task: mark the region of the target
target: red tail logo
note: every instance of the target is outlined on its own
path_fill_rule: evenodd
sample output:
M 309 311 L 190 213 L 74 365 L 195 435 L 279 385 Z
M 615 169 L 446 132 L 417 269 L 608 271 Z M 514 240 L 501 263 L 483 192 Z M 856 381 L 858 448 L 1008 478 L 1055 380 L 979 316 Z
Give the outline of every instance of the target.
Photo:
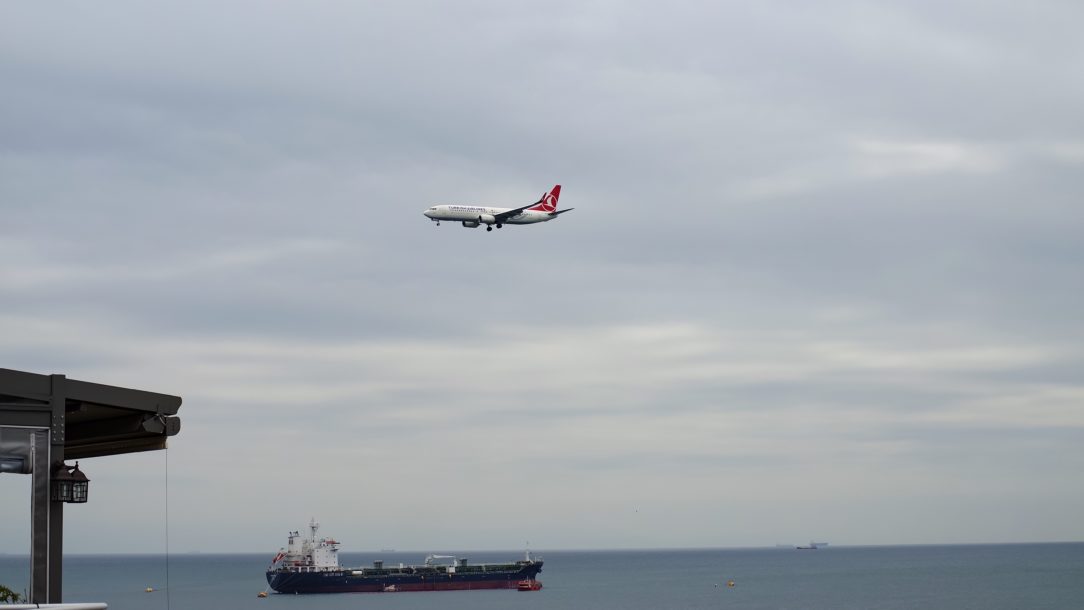
M 549 193 L 545 194 L 535 206 L 528 208 L 528 210 L 535 211 L 540 211 L 550 213 L 555 212 L 557 208 L 557 203 L 560 195 L 561 185 L 556 185 Z

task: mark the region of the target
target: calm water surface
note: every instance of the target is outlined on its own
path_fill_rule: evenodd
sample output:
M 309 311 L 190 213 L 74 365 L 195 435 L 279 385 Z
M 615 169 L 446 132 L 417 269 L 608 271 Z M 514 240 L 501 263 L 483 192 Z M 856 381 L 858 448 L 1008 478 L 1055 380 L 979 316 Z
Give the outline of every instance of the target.
M 112 610 L 180 610 L 214 608 L 275 610 L 402 609 L 602 609 L 628 610 L 733 608 L 738 609 L 908 609 L 912 608 L 979 609 L 1084 608 L 1084 543 L 1055 544 L 880 547 L 829 547 L 811 551 L 787 549 L 753 549 L 543 552 L 542 592 L 494 591 L 372 594 L 272 595 L 263 599 L 255 596 L 267 587 L 263 574 L 271 554 L 249 555 L 152 555 L 69 556 L 65 560 L 65 601 L 105 601 Z M 0 583 L 20 591 L 27 587 L 29 564 L 27 556 L 0 555 Z M 421 562 L 421 553 L 341 553 L 344 565 L 367 565 L 377 558 L 389 564 Z M 475 563 L 518 558 L 517 552 L 463 552 Z M 148 585 L 159 590 L 153 593 L 143 592 Z

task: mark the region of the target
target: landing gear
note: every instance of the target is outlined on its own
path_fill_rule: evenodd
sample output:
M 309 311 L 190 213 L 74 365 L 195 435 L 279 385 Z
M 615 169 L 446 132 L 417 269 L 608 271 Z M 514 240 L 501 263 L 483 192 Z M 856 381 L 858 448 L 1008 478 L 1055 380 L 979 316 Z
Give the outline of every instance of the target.
M 494 228 L 490 225 L 486 227 L 487 232 L 488 231 L 492 231 L 493 229 Z
M 496 227 L 499 229 L 502 228 L 503 225 L 499 223 L 497 225 L 496 223 Z

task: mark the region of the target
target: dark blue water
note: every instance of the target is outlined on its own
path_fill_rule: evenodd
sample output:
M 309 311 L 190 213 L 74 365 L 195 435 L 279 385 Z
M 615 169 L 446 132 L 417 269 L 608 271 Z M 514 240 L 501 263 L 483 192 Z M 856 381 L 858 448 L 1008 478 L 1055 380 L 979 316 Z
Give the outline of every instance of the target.
M 882 547 L 829 547 L 816 550 L 756 549 L 543 552 L 542 592 L 492 591 L 366 594 L 276 595 L 257 599 L 257 592 L 267 589 L 263 574 L 270 555 L 179 555 L 168 558 L 168 594 L 165 556 L 70 556 L 65 559 L 64 601 L 105 601 L 112 610 L 200 609 L 213 608 L 277 610 L 298 609 L 328 610 L 366 608 L 391 609 L 614 609 L 631 610 L 732 608 L 739 609 L 895 609 L 928 608 L 961 609 L 1084 608 L 1084 543 L 1052 544 Z M 0 556 L 0 583 L 20 591 L 26 587 L 29 562 L 26 556 Z M 362 565 L 380 557 L 388 564 L 421 562 L 420 553 L 343 554 L 344 565 Z M 513 552 L 468 553 L 472 562 L 503 561 L 519 556 Z M 143 592 L 148 585 L 159 590 L 152 593 Z

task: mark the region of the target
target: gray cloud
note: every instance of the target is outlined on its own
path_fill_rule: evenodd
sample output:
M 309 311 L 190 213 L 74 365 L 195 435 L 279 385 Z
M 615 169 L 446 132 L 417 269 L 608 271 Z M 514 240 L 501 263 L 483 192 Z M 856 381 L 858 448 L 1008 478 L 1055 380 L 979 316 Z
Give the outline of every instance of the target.
M 183 395 L 184 430 L 165 455 L 107 457 L 89 464 L 96 500 L 70 515 L 70 550 L 154 551 L 121 540 L 158 540 L 162 522 L 118 519 L 135 494 L 123 481 L 137 480 L 165 503 L 168 460 L 171 530 L 194 551 L 271 549 L 314 513 L 354 548 L 514 548 L 526 537 L 539 547 L 767 545 L 818 536 L 840 543 L 1079 540 L 1082 496 L 1073 485 L 1081 466 L 1081 285 L 1082 49 L 1074 28 L 1082 11 L 1065 3 L 860 3 L 655 6 L 649 3 L 401 4 L 393 7 L 319 1 L 302 6 L 259 3 L 68 7 L 67 20 L 31 4 L 0 8 L 0 298 L 0 365 Z M 527 203 L 558 181 L 572 213 L 553 223 L 491 232 L 432 226 L 419 212 L 435 202 Z M 439 506 L 468 507 L 487 518 L 452 531 L 426 521 Z M 212 524 L 193 506 L 208 497 L 221 506 Z M 4 499 L 23 494 L 15 477 L 4 477 Z M 358 513 L 387 526 L 375 533 L 358 525 Z M 14 521 L 2 531 L 17 541 L 25 528 Z

